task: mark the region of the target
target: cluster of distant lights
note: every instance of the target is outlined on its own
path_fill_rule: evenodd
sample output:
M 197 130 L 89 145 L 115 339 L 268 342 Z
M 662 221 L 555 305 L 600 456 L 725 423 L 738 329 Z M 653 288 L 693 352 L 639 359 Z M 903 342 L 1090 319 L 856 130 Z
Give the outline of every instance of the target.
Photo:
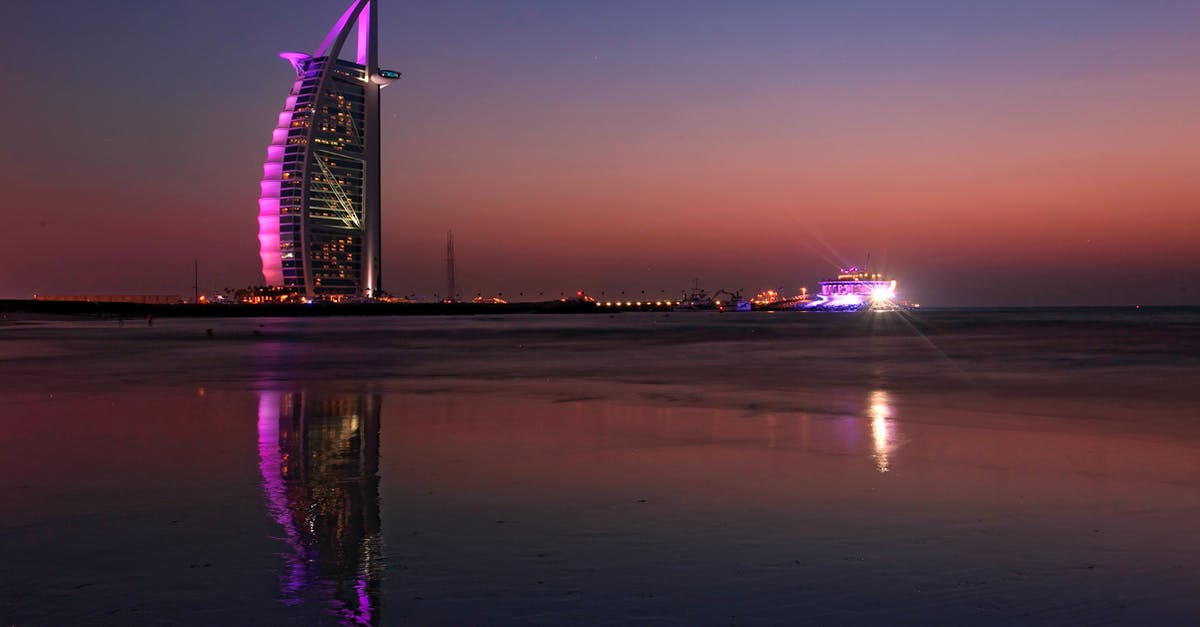
M 618 301 L 614 302 L 607 301 L 602 303 L 598 301 L 595 303 L 597 307 L 633 307 L 654 306 L 659 307 L 680 305 L 683 301 L 673 301 L 666 300 L 662 301 L 630 301 L 622 302 Z M 713 301 L 716 306 L 721 306 L 721 301 Z
M 818 295 L 816 300 L 800 303 L 806 308 L 852 308 L 866 305 L 879 306 L 887 306 L 892 304 L 896 296 L 896 281 L 891 281 L 889 285 L 876 288 L 867 295 L 855 294 Z M 685 305 L 684 300 L 627 301 L 598 301 L 580 291 L 575 295 L 585 302 L 594 302 L 596 307 L 613 308 L 671 307 Z M 783 298 L 774 290 L 767 290 L 750 299 L 751 304 L 764 305 L 793 299 Z M 285 295 L 278 301 L 270 298 L 259 296 L 252 297 L 243 302 L 254 304 L 271 302 L 289 302 L 289 295 Z M 506 301 L 498 297 L 486 298 L 481 296 L 473 299 L 473 303 L 506 304 Z M 211 298 L 201 295 L 197 301 L 202 304 L 231 301 L 223 296 Z M 297 297 L 292 301 L 311 305 L 316 303 L 313 298 Z M 711 303 L 718 308 L 732 303 L 728 301 L 715 300 Z M 807 295 L 807 289 L 803 289 L 799 299 L 804 299 Z M 561 302 L 566 302 L 567 298 L 559 298 Z

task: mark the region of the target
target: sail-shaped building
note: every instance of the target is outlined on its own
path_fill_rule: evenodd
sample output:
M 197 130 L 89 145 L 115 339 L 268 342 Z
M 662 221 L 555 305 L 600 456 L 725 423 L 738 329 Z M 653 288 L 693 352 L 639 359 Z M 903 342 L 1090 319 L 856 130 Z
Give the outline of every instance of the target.
M 310 298 L 378 297 L 380 293 L 380 89 L 399 77 L 398 73 L 377 67 L 377 0 L 353 0 L 313 55 L 288 51 L 279 55 L 293 66 L 296 76 L 268 148 L 259 201 L 259 243 L 265 284 L 293 288 Z M 340 58 L 344 44 L 356 26 L 357 54 L 353 61 Z

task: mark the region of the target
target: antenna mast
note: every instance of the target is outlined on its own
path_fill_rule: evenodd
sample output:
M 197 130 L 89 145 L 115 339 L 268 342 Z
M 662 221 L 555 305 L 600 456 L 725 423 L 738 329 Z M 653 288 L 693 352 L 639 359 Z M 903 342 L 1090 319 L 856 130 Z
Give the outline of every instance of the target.
M 457 299 L 457 290 L 455 272 L 454 243 L 452 231 L 448 231 L 447 236 L 447 251 L 446 256 L 447 278 L 447 292 L 446 301 L 453 301 Z

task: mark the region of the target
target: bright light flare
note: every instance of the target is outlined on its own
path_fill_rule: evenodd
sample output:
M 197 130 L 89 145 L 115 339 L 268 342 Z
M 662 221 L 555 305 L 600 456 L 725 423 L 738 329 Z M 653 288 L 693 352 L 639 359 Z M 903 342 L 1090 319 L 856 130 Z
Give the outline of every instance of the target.
M 871 295 L 872 300 L 877 301 L 891 301 L 895 296 L 894 288 L 884 287 L 879 287 L 872 290 Z

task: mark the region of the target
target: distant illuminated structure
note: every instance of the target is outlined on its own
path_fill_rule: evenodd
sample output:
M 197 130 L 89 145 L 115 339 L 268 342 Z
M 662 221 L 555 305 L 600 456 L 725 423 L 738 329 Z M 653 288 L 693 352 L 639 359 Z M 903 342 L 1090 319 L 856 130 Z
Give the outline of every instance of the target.
M 870 307 L 891 307 L 896 294 L 897 281 L 884 279 L 882 275 L 869 273 L 865 268 L 851 267 L 841 269 L 837 278 L 820 281 L 821 291 L 806 307 L 821 309 L 858 309 Z
M 380 293 L 380 88 L 400 77 L 397 72 L 379 69 L 377 61 L 377 0 L 354 0 L 313 55 L 293 52 L 280 53 L 295 68 L 296 78 L 274 131 L 264 168 L 259 205 L 259 240 L 264 280 L 268 286 L 296 287 L 309 298 L 375 297 Z M 357 24 L 357 56 L 354 62 L 338 58 L 349 32 Z
M 447 253 L 446 257 L 447 275 L 447 289 L 446 296 L 443 300 L 446 302 L 456 302 L 458 298 L 458 291 L 456 281 L 456 267 L 454 253 L 454 243 L 452 231 L 448 231 L 447 236 Z
M 316 600 L 344 624 L 380 624 L 379 592 L 382 572 L 379 500 L 379 420 L 381 401 L 379 395 L 325 395 L 260 391 L 258 411 L 258 450 L 263 489 L 271 518 L 281 527 L 290 550 L 283 553 L 285 564 L 279 580 L 285 604 Z

